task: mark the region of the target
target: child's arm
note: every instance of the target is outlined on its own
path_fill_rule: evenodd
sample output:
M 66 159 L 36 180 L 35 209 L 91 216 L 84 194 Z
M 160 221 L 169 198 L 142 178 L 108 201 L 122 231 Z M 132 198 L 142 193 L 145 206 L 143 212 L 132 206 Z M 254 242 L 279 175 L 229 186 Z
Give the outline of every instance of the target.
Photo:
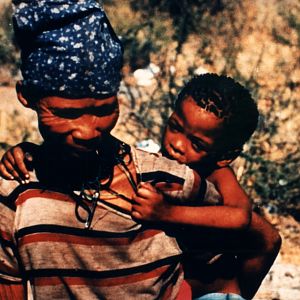
M 281 243 L 281 239 L 277 230 L 268 222 L 261 217 L 250 210 L 251 204 L 247 197 L 239 185 L 236 180 L 227 180 L 234 175 L 231 170 L 227 169 L 225 174 L 219 170 L 210 179 L 218 186 L 221 193 L 224 198 L 224 206 L 202 207 L 175 206 L 164 200 L 164 195 L 150 184 L 142 184 L 137 194 L 134 198 L 136 202 L 133 206 L 132 216 L 141 220 L 165 222 L 199 226 L 204 228 L 227 229 L 239 229 L 243 228 L 242 224 L 247 225 L 247 220 L 251 221 L 249 229 L 244 232 L 231 231 L 233 235 L 226 232 L 226 239 L 221 240 L 221 246 L 225 252 L 229 250 L 231 252 L 239 253 L 238 258 L 240 262 L 240 270 L 238 278 L 242 294 L 246 299 L 252 299 L 269 270 L 278 254 Z M 216 235 L 217 231 L 216 230 L 213 235 L 219 246 L 219 237 L 224 235 Z M 251 214 L 251 219 L 247 216 Z M 206 244 L 207 248 L 211 247 Z M 232 219 L 239 219 L 239 221 Z
M 16 145 L 9 149 L 3 156 L 0 163 L 0 176 L 8 180 L 16 180 L 23 184 L 28 183 L 30 176 L 28 170 L 28 165 L 32 162 L 34 153 L 39 146 L 29 142 L 25 142 Z
M 241 292 L 245 299 L 253 299 L 264 278 L 268 273 L 278 254 L 281 246 L 281 238 L 279 233 L 275 227 L 262 217 L 253 212 L 251 224 L 249 231 L 244 238 L 245 243 L 249 247 L 249 251 L 242 251 L 238 257 L 241 262 L 239 276 L 238 276 Z
M 143 183 L 138 190 L 137 195 L 133 196 L 134 203 L 133 206 L 132 216 L 137 219 L 149 221 L 172 223 L 184 225 L 192 225 L 205 228 L 238 230 L 243 229 L 248 227 L 251 220 L 251 204 L 247 196 L 238 183 L 232 171 L 227 167 L 215 172 L 219 172 L 210 178 L 218 189 L 223 199 L 223 206 L 188 206 L 174 205 L 164 200 L 164 194 L 148 183 Z

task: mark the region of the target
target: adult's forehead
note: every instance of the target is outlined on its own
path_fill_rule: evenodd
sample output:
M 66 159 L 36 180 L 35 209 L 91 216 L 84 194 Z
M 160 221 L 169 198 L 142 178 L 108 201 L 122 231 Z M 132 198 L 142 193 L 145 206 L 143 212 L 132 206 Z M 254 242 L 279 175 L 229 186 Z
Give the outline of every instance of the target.
M 112 106 L 118 105 L 118 100 L 116 95 L 102 99 L 104 98 L 99 99 L 95 98 L 82 98 L 76 99 L 72 98 L 72 99 L 60 97 L 58 96 L 49 96 L 41 98 L 36 104 L 38 105 L 36 106 L 45 106 L 53 108 L 64 109 L 72 108 L 73 109 L 77 109 L 91 107 L 95 107 L 100 109 L 108 105 L 114 105 Z
M 71 0 L 61 1 L 48 0 L 20 1 L 15 0 L 13 17 L 15 34 L 21 50 L 21 69 L 23 77 L 23 87 L 45 95 L 57 95 L 69 98 L 83 98 L 87 97 L 104 98 L 117 94 L 121 78 L 120 71 L 122 64 L 122 58 L 123 50 L 120 41 L 114 32 L 101 5 L 96 0 L 80 1 Z

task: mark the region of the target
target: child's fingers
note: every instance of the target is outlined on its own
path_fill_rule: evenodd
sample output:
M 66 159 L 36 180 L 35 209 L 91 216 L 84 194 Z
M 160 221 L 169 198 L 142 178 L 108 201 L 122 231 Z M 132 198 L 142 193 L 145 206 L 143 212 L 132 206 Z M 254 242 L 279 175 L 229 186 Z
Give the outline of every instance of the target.
M 153 195 L 158 193 L 158 191 L 151 183 L 147 183 L 143 182 L 139 184 L 137 194 L 143 197 L 149 197 L 153 196 Z
M 2 163 L 7 172 L 12 176 L 13 176 L 13 179 L 15 179 L 19 181 L 22 181 L 19 176 L 19 175 L 15 170 L 15 169 L 8 159 L 4 159 L 6 160 L 2 160 Z
M 131 216 L 135 219 L 142 220 L 143 218 L 143 211 L 142 207 L 139 203 L 135 202 L 136 203 L 133 203 L 132 207 Z
M 137 196 L 144 198 L 149 198 L 153 196 L 154 196 L 154 192 L 149 190 L 149 189 L 143 187 L 139 187 L 141 188 L 138 188 L 137 192 Z
M 16 170 L 20 172 L 21 177 L 28 179 L 29 179 L 29 173 L 26 166 L 25 161 L 28 157 L 25 152 L 25 155 L 23 151 L 20 147 L 14 147 L 12 151 L 15 162 Z
M 142 217 L 141 213 L 135 210 L 133 210 L 131 214 L 134 219 L 138 219 L 138 220 L 142 219 Z
M 147 200 L 142 197 L 138 196 L 139 195 L 135 195 L 132 197 L 133 203 L 133 205 L 138 205 L 140 206 L 144 204 Z
M 13 150 L 8 150 L 10 151 L 7 151 L 4 155 L 2 159 L 2 162 L 6 163 L 4 162 L 8 161 L 13 167 L 15 164 L 15 162 L 14 157 L 11 152 Z
M 149 182 L 141 182 L 139 185 L 139 187 L 146 189 L 153 192 L 157 192 L 157 190 L 153 184 Z
M 19 168 L 19 165 L 23 163 L 24 156 L 22 150 L 18 151 L 18 147 L 13 147 L 10 151 L 6 152 L 2 160 L 2 161 L 5 166 L 7 170 L 14 178 L 16 180 L 23 184 L 28 183 L 29 173 L 27 177 Z
M 169 190 L 173 188 L 171 183 L 167 182 L 159 182 L 155 184 L 155 188 L 158 190 L 163 191 L 161 190 L 165 191 Z
M 14 179 L 13 175 L 8 172 L 5 166 L 1 161 L 0 163 L 0 174 L 2 178 L 3 176 L 3 178 L 8 180 L 12 180 Z

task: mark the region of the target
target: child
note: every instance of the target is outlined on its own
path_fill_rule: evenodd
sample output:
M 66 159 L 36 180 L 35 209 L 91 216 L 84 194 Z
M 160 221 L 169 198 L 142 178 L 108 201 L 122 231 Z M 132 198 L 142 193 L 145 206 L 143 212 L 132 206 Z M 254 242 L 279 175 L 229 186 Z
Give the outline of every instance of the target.
M 143 184 L 133 198 L 135 202 L 132 215 L 139 220 L 151 221 L 193 226 L 184 231 L 185 235 L 196 227 L 206 228 L 208 233 L 213 231 L 215 241 L 217 232 L 229 241 L 231 232 L 245 230 L 251 223 L 247 238 L 252 236 L 247 247 L 258 243 L 258 248 L 247 253 L 238 253 L 243 246 L 237 246 L 236 252 L 239 256 L 236 264 L 241 264 L 234 277 L 226 278 L 234 266 L 230 265 L 235 261 L 229 260 L 229 265 L 224 257 L 213 265 L 214 256 L 208 265 L 200 264 L 201 270 L 203 275 L 203 267 L 208 272 L 201 280 L 197 274 L 197 260 L 189 257 L 186 264 L 186 277 L 192 276 L 193 297 L 216 291 L 226 293 L 242 294 L 245 298 L 252 298 L 257 290 L 262 280 L 267 273 L 278 253 L 280 245 L 280 237 L 273 227 L 253 212 L 251 221 L 251 204 L 232 172 L 227 166 L 237 157 L 242 150 L 243 145 L 249 138 L 256 127 L 258 116 L 257 108 L 248 91 L 230 78 L 213 74 L 206 74 L 194 78 L 186 85 L 180 93 L 175 105 L 175 110 L 168 121 L 162 141 L 162 153 L 167 157 L 189 166 L 205 176 L 211 171 L 216 170 L 207 178 L 216 184 L 223 199 L 223 206 L 205 206 L 199 207 L 178 205 L 174 206 L 163 200 L 165 196 L 149 184 Z M 225 294 L 213 295 L 209 294 L 198 299 L 228 299 Z M 184 241 L 184 245 L 197 242 L 192 232 Z M 227 252 L 225 245 L 220 244 L 219 251 Z M 211 279 L 208 285 L 207 278 L 210 272 Z M 221 266 L 227 270 L 219 270 Z M 242 236 L 238 237 L 242 242 Z M 201 241 L 203 246 L 203 237 Z
M 236 158 L 242 149 L 243 144 L 247 141 L 255 129 L 258 115 L 256 107 L 248 91 L 230 78 L 213 74 L 206 74 L 194 78 L 186 85 L 179 95 L 174 112 L 169 120 L 163 137 L 162 152 L 167 157 L 188 165 L 204 176 L 208 176 L 209 170 L 213 173 L 208 177 L 218 188 L 223 198 L 223 206 L 207 206 L 210 204 L 198 202 L 201 207 L 176 205 L 171 205 L 164 200 L 164 196 L 150 184 L 141 184 L 137 195 L 132 197 L 135 201 L 131 215 L 138 220 L 186 225 L 193 225 L 185 232 L 192 232 L 197 227 L 205 228 L 207 232 L 214 230 L 213 242 L 217 240 L 216 235 L 224 236 L 221 246 L 214 244 L 210 244 L 206 248 L 211 250 L 220 251 L 210 255 L 206 255 L 206 261 L 203 257 L 198 266 L 194 257 L 188 258 L 185 264 L 187 278 L 193 289 L 193 297 L 216 291 L 227 293 L 242 294 L 249 299 L 253 296 L 273 262 L 279 250 L 280 238 L 272 226 L 255 214 L 251 214 L 251 204 L 244 192 L 239 185 L 232 171 L 226 166 Z M 11 151 L 6 153 L 0 167 L 1 174 L 6 177 L 13 176 L 25 182 L 28 178 L 22 147 L 15 146 Z M 237 244 L 236 249 L 249 250 L 249 253 L 240 253 L 215 255 L 227 251 L 226 247 L 233 248 L 230 241 L 236 237 L 241 241 L 242 237 L 239 233 L 248 230 L 247 239 L 251 236 L 252 243 L 248 242 L 243 246 Z M 201 273 L 211 278 L 204 283 L 197 273 L 197 267 L 201 267 Z M 192 249 L 194 245 L 187 247 L 191 242 L 191 233 L 188 238 L 183 240 L 183 247 Z M 230 274 L 228 267 L 232 268 L 240 264 L 239 273 Z M 32 144 L 22 144 L 24 150 L 34 152 Z M 260 238 L 264 245 L 254 246 Z M 225 271 L 216 270 L 219 266 L 227 267 Z M 234 254 L 239 254 L 239 260 L 234 259 Z M 203 233 L 200 239 L 203 250 Z M 224 299 L 225 295 L 213 295 Z M 155 186 L 159 188 L 164 184 L 160 183 Z M 246 287 L 242 282 L 248 282 Z M 211 298 L 212 294 L 206 296 Z

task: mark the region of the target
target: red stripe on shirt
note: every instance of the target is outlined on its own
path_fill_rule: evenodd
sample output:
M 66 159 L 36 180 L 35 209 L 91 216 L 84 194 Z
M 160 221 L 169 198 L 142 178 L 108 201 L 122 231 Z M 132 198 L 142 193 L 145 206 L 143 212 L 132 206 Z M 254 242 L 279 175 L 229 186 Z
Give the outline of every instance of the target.
M 181 191 L 183 189 L 183 185 L 179 183 L 171 183 L 163 182 L 159 182 L 155 184 L 155 187 L 162 191 Z
M 76 236 L 67 234 L 53 233 L 34 233 L 23 237 L 18 240 L 20 246 L 32 243 L 43 242 L 58 242 L 75 244 L 86 245 L 95 245 L 99 246 L 112 245 L 119 246 L 130 245 L 133 243 L 141 241 L 152 237 L 156 235 L 161 233 L 163 231 L 157 230 L 146 230 L 146 231 L 139 233 L 135 238 L 125 237 L 112 238 L 102 237 L 97 238 L 93 237 L 88 237 Z
M 7 241 L 11 242 L 13 241 L 13 237 L 12 237 L 11 233 L 1 230 L 0 231 L 1 238 L 2 238 Z
M 155 278 L 162 276 L 167 270 L 170 266 L 164 266 L 151 271 L 146 273 L 142 273 L 124 276 L 115 278 L 97 279 L 88 279 L 80 277 L 65 277 L 61 278 L 57 277 L 45 277 L 35 278 L 35 285 L 40 286 L 53 286 L 63 284 L 72 285 L 95 286 L 107 287 L 112 286 L 116 286 L 134 283 L 143 281 L 148 279 Z
M 27 200 L 30 198 L 43 198 L 68 202 L 74 202 L 74 200 L 69 196 L 68 195 L 52 191 L 46 191 L 34 189 L 35 190 L 27 190 L 19 195 L 18 200 L 17 198 L 16 204 L 17 206 L 21 205 Z
M 192 189 L 191 193 L 191 197 L 199 194 L 200 184 L 201 184 L 201 180 L 205 180 L 206 179 L 201 179 L 201 178 L 196 171 L 193 170 L 194 178 L 193 186 Z M 197 200 L 197 197 L 196 198 Z

